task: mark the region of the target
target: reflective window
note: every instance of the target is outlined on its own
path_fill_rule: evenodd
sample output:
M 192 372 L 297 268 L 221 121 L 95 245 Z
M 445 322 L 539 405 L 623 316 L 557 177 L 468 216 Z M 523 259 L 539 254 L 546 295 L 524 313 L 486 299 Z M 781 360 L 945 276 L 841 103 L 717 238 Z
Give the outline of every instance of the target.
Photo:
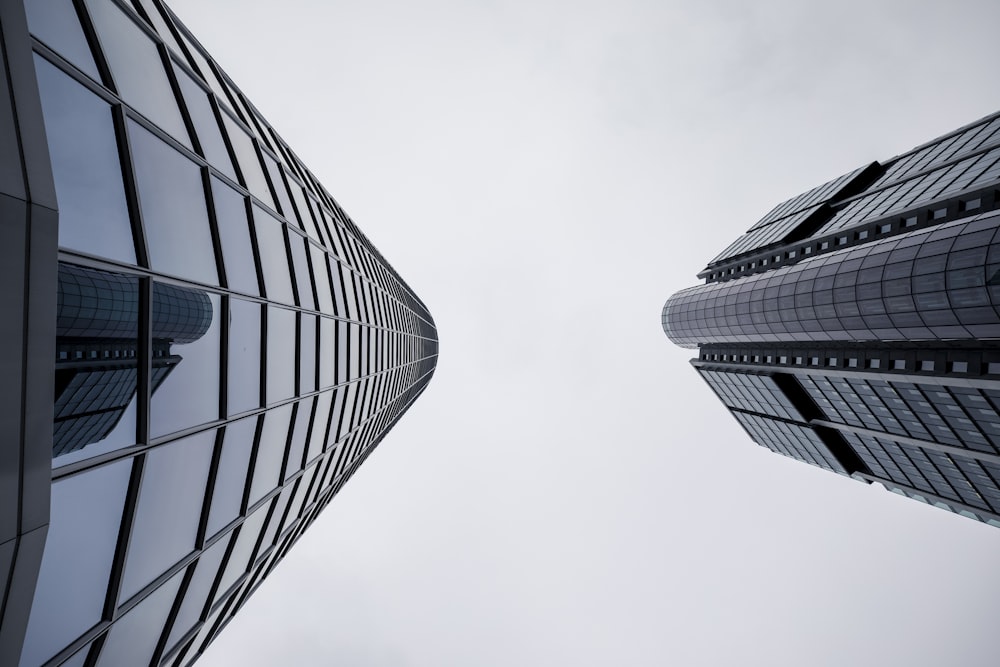
M 108 105 L 40 57 L 36 56 L 35 62 L 59 208 L 59 246 L 109 258 L 130 264 L 135 264 L 134 246 L 112 116 Z
M 223 446 L 218 467 L 209 515 L 206 536 L 212 536 L 239 516 L 246 487 L 250 461 L 254 443 L 258 418 L 249 418 L 230 423 L 226 427 Z
M 25 5 L 29 29 L 32 34 L 96 81 L 100 82 L 101 78 L 75 9 L 72 0 L 28 0 Z
M 336 343 L 337 357 L 336 362 L 337 384 L 342 384 L 348 381 L 348 330 L 349 326 L 347 322 L 337 321 Z
M 151 0 L 138 0 L 138 3 L 147 15 L 152 24 L 152 26 L 161 38 L 173 51 L 179 55 L 184 54 L 172 32 L 167 25 L 162 16 Z
M 159 53 L 154 42 L 128 17 L 112 2 L 105 0 L 86 0 L 119 93 L 122 99 L 186 146 L 190 148 L 190 141 Z
M 336 391 L 328 391 L 318 395 L 318 402 L 308 441 L 308 449 L 305 460 L 307 465 L 318 455 L 323 451 L 326 440 L 332 400 Z
M 130 119 L 128 123 L 143 221 L 146 233 L 152 269 L 215 285 L 219 284 L 212 238 L 208 219 L 201 168 Z
M 335 366 L 336 337 L 335 333 L 337 321 L 327 318 L 320 318 L 320 345 L 319 368 L 320 388 L 329 387 L 336 383 Z
M 328 256 L 330 272 L 332 279 L 332 289 L 334 297 L 336 314 L 342 317 L 349 317 L 349 313 L 345 304 L 343 288 L 343 276 L 340 263 Z
M 33 667 L 43 663 L 101 620 L 131 471 L 131 461 L 126 460 L 107 465 L 54 482 L 52 486 L 50 523 L 21 657 L 21 667 Z
M 171 650 L 184 635 L 193 628 L 199 620 L 208 600 L 209 593 L 219 571 L 220 565 L 225 554 L 231 538 L 225 536 L 200 555 L 195 565 L 195 570 L 189 583 L 184 597 L 165 646 L 165 653 Z
M 122 617 L 117 620 L 109 631 L 100 655 L 97 665 L 111 667 L 146 664 L 150 662 L 184 575 L 183 570 L 168 580 Z
M 309 268 L 306 256 L 305 246 L 309 243 L 297 234 L 289 232 L 289 240 L 300 306 L 307 309 L 316 309 Z
M 260 295 L 256 265 L 247 217 L 244 197 L 217 178 L 212 177 L 212 192 L 215 206 L 217 225 L 220 239 L 228 286 L 231 289 L 256 296 Z
M 282 490 L 278 497 L 273 511 L 263 535 L 261 543 L 260 551 L 264 551 L 272 545 L 282 524 L 283 519 L 294 485 L 289 485 Z
M 138 281 L 135 277 L 60 263 L 58 275 L 58 303 L 56 331 L 55 400 L 53 442 L 53 465 L 63 465 L 136 443 L 136 400 L 138 352 Z
M 283 223 L 255 204 L 253 210 L 254 220 L 267 298 L 289 304 L 295 304 L 285 243 Z
M 153 389 L 151 402 L 150 431 L 153 438 L 203 423 L 216 420 L 219 416 L 220 327 L 219 323 L 220 299 L 217 295 L 194 289 L 154 283 L 153 296 L 153 370 L 162 368 L 163 378 Z
M 236 582 L 239 577 L 246 572 L 253 549 L 260 536 L 264 521 L 267 517 L 269 508 L 267 502 L 244 521 L 235 539 L 236 541 L 225 567 L 225 571 L 215 592 L 213 604 L 219 601 L 222 597 Z
M 267 337 L 267 355 L 266 398 L 268 405 L 296 395 L 295 378 L 296 367 L 295 362 L 296 331 L 295 312 L 274 306 L 268 306 Z
M 229 304 L 230 314 L 229 331 L 228 392 L 228 413 L 232 415 L 260 407 L 261 400 L 260 381 L 261 342 L 260 335 L 261 308 L 259 304 L 231 298 Z
M 221 132 L 219 124 L 205 91 L 181 68 L 175 67 L 174 71 L 183 94 L 205 159 L 212 165 L 234 180 L 238 180 L 232 161 Z
M 78 651 L 71 657 L 61 664 L 60 667 L 84 667 L 93 643 L 90 643 Z
M 300 395 L 316 390 L 316 335 L 317 323 L 315 315 L 301 314 L 300 319 L 301 342 L 300 347 L 300 374 L 299 391 Z
M 287 192 L 281 169 L 278 165 L 269 155 L 265 154 L 264 161 L 273 186 L 276 193 L 281 212 L 288 221 L 295 225 L 299 224 Z
M 302 186 L 293 179 L 289 178 L 289 183 L 293 198 L 301 217 L 301 223 L 304 230 L 313 238 L 319 238 L 319 234 L 317 230 L 308 207 Z
M 234 152 L 238 161 L 244 184 L 249 191 L 268 206 L 274 208 L 274 203 L 258 158 L 258 154 L 250 136 L 227 114 L 223 113 L 222 118 Z
M 318 310 L 326 314 L 335 315 L 335 313 L 327 268 L 326 254 L 323 250 L 313 245 L 309 244 L 317 294 L 319 299 Z
M 310 398 L 299 402 L 295 418 L 295 422 L 290 441 L 289 451 L 282 481 L 286 481 L 289 477 L 303 467 L 303 460 L 315 398 Z
M 282 465 L 288 440 L 292 403 L 266 412 L 254 465 L 254 471 L 249 500 L 250 507 L 277 486 L 282 476 L 283 469 Z
M 119 599 L 120 603 L 126 601 L 194 549 L 216 436 L 216 430 L 209 430 L 151 450 L 146 456 Z

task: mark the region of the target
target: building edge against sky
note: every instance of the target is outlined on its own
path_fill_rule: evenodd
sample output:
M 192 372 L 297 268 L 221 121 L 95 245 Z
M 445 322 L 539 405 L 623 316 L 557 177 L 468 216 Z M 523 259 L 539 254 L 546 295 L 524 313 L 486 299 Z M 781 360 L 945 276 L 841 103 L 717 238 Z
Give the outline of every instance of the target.
M 3 394 L 0 423 L 5 444 L 0 453 L 0 664 L 18 665 L 191 664 L 214 638 L 429 383 L 437 360 L 437 331 L 427 308 L 207 53 L 159 0 L 0 0 L 1 72 L 7 93 L 0 107 L 0 203 L 4 222 L 0 258 L 5 318 L 0 330 Z
M 698 277 L 706 282 L 671 295 L 662 309 L 662 328 L 673 343 L 699 351 L 692 365 L 756 443 L 773 451 L 869 483 L 878 482 L 894 492 L 1000 527 L 1000 112 L 970 124 L 883 163 L 872 162 L 781 203 L 711 260 Z

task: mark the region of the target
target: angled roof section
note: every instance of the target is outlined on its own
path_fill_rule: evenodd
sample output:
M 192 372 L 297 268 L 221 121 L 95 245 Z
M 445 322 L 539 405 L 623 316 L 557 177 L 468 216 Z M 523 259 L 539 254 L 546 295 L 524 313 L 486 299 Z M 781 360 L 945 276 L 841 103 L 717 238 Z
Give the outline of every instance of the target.
M 858 182 L 867 179 L 873 168 L 878 167 L 878 162 L 863 166 L 790 199 L 778 205 L 723 251 L 709 262 L 709 267 L 743 254 L 785 241 L 805 225 L 812 228 L 818 217 L 827 215 L 829 210 L 824 204 L 843 196 L 854 188 Z

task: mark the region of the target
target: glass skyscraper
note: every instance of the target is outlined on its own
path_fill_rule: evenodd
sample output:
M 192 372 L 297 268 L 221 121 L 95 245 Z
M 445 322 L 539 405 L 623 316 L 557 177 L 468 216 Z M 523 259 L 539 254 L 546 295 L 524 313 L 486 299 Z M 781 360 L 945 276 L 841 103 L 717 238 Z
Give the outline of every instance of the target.
M 5 0 L 0 3 L 0 72 L 6 93 L 0 107 L 0 208 L 2 212 L 0 390 L 0 665 L 186 665 L 194 661 L 426 387 L 435 369 L 438 345 L 434 322 L 426 307 L 183 25 L 157 0 Z
M 700 277 L 705 283 L 675 293 L 662 308 L 662 326 L 670 341 L 699 351 L 691 363 L 755 442 L 775 452 L 854 478 L 995 525 L 1000 523 L 1000 116 L 996 113 L 884 162 L 872 162 L 779 204 L 708 263 Z

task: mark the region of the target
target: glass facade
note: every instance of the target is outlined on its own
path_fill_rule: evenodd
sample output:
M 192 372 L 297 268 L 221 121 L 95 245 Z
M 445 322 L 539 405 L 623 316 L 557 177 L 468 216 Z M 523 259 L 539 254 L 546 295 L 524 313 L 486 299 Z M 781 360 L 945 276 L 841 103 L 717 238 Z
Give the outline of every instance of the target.
M 700 275 L 706 283 L 677 292 L 663 305 L 662 326 L 670 341 L 700 351 L 693 365 L 754 441 L 774 452 L 867 482 L 877 482 L 898 493 L 1000 526 L 1000 212 L 1000 114 L 994 114 L 886 162 L 866 165 L 778 205 L 712 261 Z
M 45 135 L 30 163 L 47 164 L 57 212 L 58 250 L 43 258 L 56 278 L 49 299 L 56 311 L 49 328 L 49 392 L 39 411 L 50 416 L 46 436 L 29 443 L 49 461 L 42 492 L 47 532 L 19 610 L 6 606 L 3 631 L 20 626 L 19 638 L 0 633 L 0 663 L 22 665 L 185 665 L 193 662 L 425 388 L 434 372 L 438 348 L 435 322 L 425 306 L 174 15 L 158 0 L 27 0 L 0 10 L 8 69 L 19 66 L 14 106 L 35 104 Z

